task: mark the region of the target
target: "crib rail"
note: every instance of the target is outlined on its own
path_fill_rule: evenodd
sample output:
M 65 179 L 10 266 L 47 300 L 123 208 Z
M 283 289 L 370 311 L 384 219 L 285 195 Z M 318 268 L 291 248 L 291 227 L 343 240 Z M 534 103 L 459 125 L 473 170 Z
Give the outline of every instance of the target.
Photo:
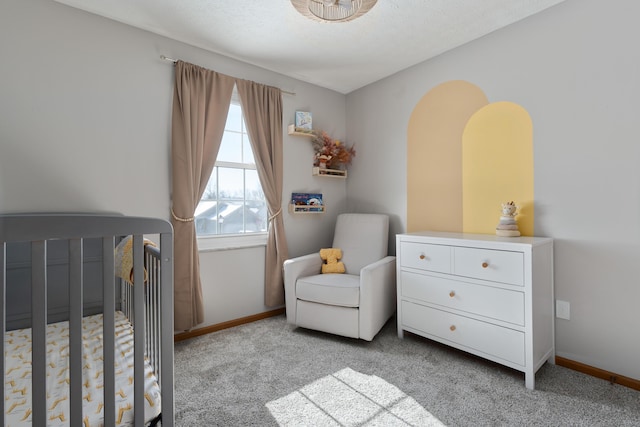
M 114 215 L 50 214 L 31 214 L 27 215 L 0 215 L 0 329 L 4 338 L 0 341 L 0 372 L 5 385 L 5 359 L 4 336 L 6 329 L 6 268 L 7 244 L 15 242 L 31 242 L 31 266 L 32 386 L 32 425 L 47 425 L 46 387 L 47 269 L 47 241 L 60 239 L 69 241 L 69 351 L 70 425 L 82 425 L 82 392 L 83 238 L 101 238 L 103 243 L 103 318 L 104 421 L 105 425 L 115 425 L 116 415 L 115 400 L 114 339 L 116 301 L 115 286 L 120 280 L 115 278 L 113 250 L 118 237 L 133 235 L 134 283 L 129 316 L 134 326 L 134 417 L 136 426 L 144 424 L 144 361 L 145 353 L 155 370 L 161 387 L 162 426 L 174 426 L 173 356 L 173 237 L 171 225 L 164 220 Z M 159 251 L 144 251 L 143 238 L 145 234 L 159 235 L 160 247 Z M 0 387 L 0 414 L 5 425 L 5 387 Z M 149 266 L 149 285 L 144 286 L 144 257 Z M 145 310 L 146 302 L 160 305 L 154 310 Z M 146 343 L 145 337 L 152 337 L 150 343 Z

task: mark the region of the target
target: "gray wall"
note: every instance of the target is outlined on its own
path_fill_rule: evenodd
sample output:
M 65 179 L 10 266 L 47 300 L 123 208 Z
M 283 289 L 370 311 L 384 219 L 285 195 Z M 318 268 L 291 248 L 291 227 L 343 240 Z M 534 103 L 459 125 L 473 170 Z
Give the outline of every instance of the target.
M 229 75 L 276 86 L 296 94 L 283 96 L 283 126 L 293 123 L 295 110 L 312 111 L 316 126 L 341 139 L 346 135 L 346 99 L 344 95 L 308 84 L 47 0 L 3 0 L 0 4 L 0 162 L 0 213 L 31 212 L 112 212 L 169 219 L 170 181 L 170 131 L 174 73 L 172 64 L 159 58 L 161 54 L 191 62 Z M 284 135 L 285 177 L 283 211 L 291 256 L 315 251 L 330 242 L 335 216 L 346 207 L 346 181 L 311 176 L 313 152 L 309 140 Z M 255 314 L 270 309 L 264 306 L 264 248 L 250 248 L 230 251 L 202 252 L 201 257 L 206 316 L 204 326 Z M 323 192 L 327 203 L 327 214 L 293 217 L 287 213 L 286 204 L 291 192 Z
M 363 141 L 361 161 L 355 164 L 347 185 L 349 210 L 366 209 L 391 212 L 394 218 L 393 232 L 404 232 L 406 225 L 406 148 L 408 120 L 414 107 L 425 93 L 442 82 L 459 79 L 466 80 L 480 87 L 491 101 L 511 101 L 522 105 L 532 116 L 534 138 L 535 234 L 555 238 L 555 298 L 571 302 L 571 319 L 556 321 L 556 342 L 558 355 L 640 380 L 640 342 L 637 331 L 640 327 L 640 162 L 640 146 L 637 135 L 640 60 L 636 40 L 640 39 L 636 18 L 640 13 L 640 3 L 632 0 L 568 0 L 539 14 L 347 95 L 347 133 L 350 140 Z

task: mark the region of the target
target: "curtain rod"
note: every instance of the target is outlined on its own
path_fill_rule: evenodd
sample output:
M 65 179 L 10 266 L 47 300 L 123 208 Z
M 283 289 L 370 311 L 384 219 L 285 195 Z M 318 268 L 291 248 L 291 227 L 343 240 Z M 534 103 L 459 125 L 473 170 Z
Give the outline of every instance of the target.
M 160 55 L 160 58 L 163 60 L 169 61 L 175 64 L 178 60 L 176 59 L 170 58 L 164 55 Z M 295 92 L 285 91 L 287 90 L 280 89 L 282 93 L 283 93 L 294 96 L 297 94 Z

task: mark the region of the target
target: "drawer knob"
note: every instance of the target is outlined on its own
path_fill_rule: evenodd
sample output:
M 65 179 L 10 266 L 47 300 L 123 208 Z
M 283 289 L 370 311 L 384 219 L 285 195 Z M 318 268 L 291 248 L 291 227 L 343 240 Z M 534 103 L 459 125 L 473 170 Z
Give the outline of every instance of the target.
M 452 331 L 455 331 L 456 330 L 456 326 L 455 325 L 451 325 L 449 329 Z
M 482 264 L 482 268 L 487 268 L 489 265 L 489 263 L 487 262 L 483 262 Z
M 422 260 L 423 260 L 427 257 L 423 254 L 422 254 L 418 257 Z
M 455 291 L 450 291 L 449 295 L 452 299 L 455 295 Z

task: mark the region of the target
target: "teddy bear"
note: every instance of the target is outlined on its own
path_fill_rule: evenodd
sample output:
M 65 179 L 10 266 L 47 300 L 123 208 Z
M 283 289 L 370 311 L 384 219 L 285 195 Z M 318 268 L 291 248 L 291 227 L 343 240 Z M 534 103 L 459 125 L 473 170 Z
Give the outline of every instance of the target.
M 345 271 L 344 263 L 337 261 L 342 257 L 342 253 L 341 249 L 337 248 L 325 248 L 320 250 L 320 256 L 323 261 L 322 268 L 322 274 L 333 273 L 344 273 Z

